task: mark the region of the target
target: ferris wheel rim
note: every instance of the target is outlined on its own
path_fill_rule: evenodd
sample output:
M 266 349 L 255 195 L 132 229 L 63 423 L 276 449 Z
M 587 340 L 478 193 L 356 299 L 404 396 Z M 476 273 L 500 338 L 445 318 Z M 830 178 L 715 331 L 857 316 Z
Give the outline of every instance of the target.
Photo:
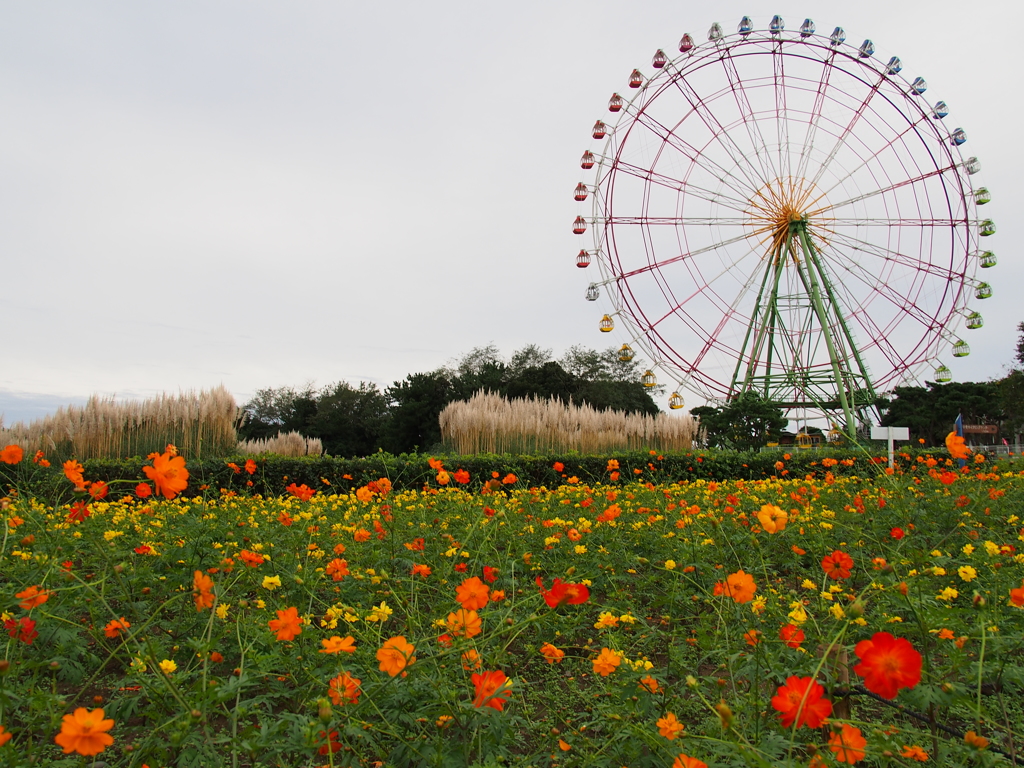
M 608 285 L 616 316 L 622 318 L 631 335 L 630 339 L 655 359 L 655 367 L 675 368 L 679 386 L 703 395 L 724 395 L 722 382 L 703 373 L 697 364 L 713 349 L 728 350 L 729 345 L 716 341 L 716 335 L 732 316 L 743 314 L 737 308 L 753 282 L 753 270 L 733 295 L 717 296 L 723 312 L 710 334 L 706 325 L 682 310 L 690 299 L 677 300 L 670 280 L 660 271 L 681 263 L 691 270 L 690 291 L 706 294 L 717 280 L 725 283 L 729 270 L 725 266 L 705 280 L 695 256 L 719 251 L 744 240 L 744 197 L 734 193 L 737 187 L 745 188 L 750 196 L 784 178 L 795 158 L 799 168 L 815 170 L 808 187 L 816 190 L 841 148 L 854 138 L 850 134 L 878 90 L 873 88 L 850 124 L 841 132 L 825 160 L 814 165 L 815 150 L 811 139 L 822 127 L 828 93 L 821 93 L 837 72 L 830 60 L 840 57 L 861 67 L 854 70 L 865 78 L 887 82 L 899 77 L 904 89 L 913 85 L 897 73 L 885 73 L 877 63 L 858 56 L 852 46 L 827 44 L 820 38 L 805 39 L 757 32 L 745 35 L 727 35 L 664 63 L 664 76 L 651 96 L 647 92 L 661 72 L 646 81 L 631 100 L 623 103 L 618 121 L 610 128 L 605 144 L 616 151 L 600 151 L 593 187 L 593 213 L 590 220 L 603 287 Z M 915 186 L 933 176 L 943 180 L 944 201 L 935 201 L 940 209 L 945 201 L 948 217 L 920 216 L 865 218 L 854 215 L 832 217 L 829 237 L 865 254 L 891 262 L 888 268 L 914 292 L 913 299 L 933 301 L 934 311 L 917 312 L 919 325 L 938 326 L 921 335 L 907 356 L 890 343 L 886 331 L 899 324 L 891 317 L 876 324 L 861 300 L 845 298 L 860 330 L 873 329 L 877 337 L 865 346 L 888 360 L 887 371 L 879 377 L 879 384 L 901 383 L 917 368 L 937 362 L 939 345 L 949 339 L 953 318 L 966 314 L 966 295 L 972 281 L 970 253 L 978 244 L 977 229 L 980 219 L 968 215 L 974 190 L 964 171 L 966 165 L 958 145 L 948 144 L 943 131 L 919 97 L 908 90 L 900 92 L 917 110 L 898 139 L 922 142 L 934 159 L 934 168 L 919 168 L 907 177 L 876 186 L 811 210 L 815 217 L 845 209 L 855 210 L 871 198 L 890 195 L 895 202 L 895 190 L 909 186 L 915 198 L 918 213 L 931 210 L 930 188 Z M 762 46 L 743 56 L 770 56 L 773 62 L 774 88 L 778 91 L 779 74 L 794 55 L 809 61 L 814 57 L 799 55 L 800 46 L 826 51 L 829 58 L 812 60 L 821 65 L 817 100 L 796 159 L 779 140 L 778 147 L 763 139 L 752 139 L 756 158 L 748 167 L 736 160 L 730 168 L 698 151 L 686 172 L 677 178 L 656 169 L 657 161 L 647 166 L 619 157 L 632 132 L 639 126 L 657 135 L 652 127 L 659 124 L 648 108 L 667 88 L 680 88 L 681 75 L 692 70 L 692 62 L 704 62 L 701 66 L 715 66 L 714 60 L 735 66 L 733 52 L 752 46 Z M 723 217 L 663 216 L 648 216 L 645 206 L 641 216 L 615 216 L 616 188 L 620 173 L 625 177 L 644 178 L 646 195 L 652 184 L 707 202 L 739 214 L 731 220 Z M 899 231 L 917 232 L 924 228 L 962 230 L 960 248 L 952 238 L 947 266 L 916 258 L 900 245 L 912 236 Z M 744 156 L 726 129 L 741 125 L 749 134 L 760 133 L 769 124 L 748 99 L 746 108 L 738 106 L 741 119 L 728 126 L 716 121 L 722 130 L 711 133 L 704 150 L 714 142 L 724 146 L 724 157 Z M 671 315 L 679 319 L 698 337 L 704 334 L 704 346 L 691 361 L 680 355 L 657 327 Z M 627 267 L 618 250 L 616 227 L 637 227 L 645 233 L 642 238 L 647 249 L 638 266 Z M 636 296 L 629 280 L 650 272 L 667 303 L 658 313 L 650 314 Z M 663 225 L 674 225 L 681 240 L 679 252 L 659 258 L 648 232 Z M 664 130 L 658 154 L 680 149 L 680 138 L 673 132 L 705 102 L 701 99 L 672 128 Z M 685 227 L 717 227 L 718 235 L 702 246 L 691 247 Z M 869 292 L 870 300 L 895 304 L 907 302 L 896 289 L 879 291 L 877 279 Z M 828 192 L 859 181 L 857 168 L 829 180 L 832 184 L 814 200 L 828 199 Z M 742 77 L 731 78 L 740 70 L 721 64 L 738 103 L 748 94 Z M 866 283 L 868 278 L 856 262 L 836 258 L 829 263 L 847 268 L 850 278 Z M 788 106 L 774 116 L 778 135 L 788 134 L 790 123 Z M 887 233 L 890 239 L 883 245 L 864 238 L 860 230 L 873 227 Z M 893 151 L 894 140 L 880 146 L 861 163 L 866 167 L 876 156 Z M 708 172 L 720 182 L 717 190 L 699 177 L 691 181 L 696 169 Z M 735 263 L 756 257 L 756 246 L 748 244 Z M 934 286 L 925 277 L 941 280 L 945 287 L 936 304 Z M 895 93 L 884 93 L 883 98 L 891 104 Z M 947 179 L 956 179 L 957 189 L 953 190 Z M 777 166 L 771 157 L 775 151 L 779 156 Z M 711 102 L 723 96 L 717 92 Z M 906 114 L 893 106 L 901 117 Z M 840 75 L 851 76 L 845 69 Z M 706 122 L 709 114 L 700 115 Z

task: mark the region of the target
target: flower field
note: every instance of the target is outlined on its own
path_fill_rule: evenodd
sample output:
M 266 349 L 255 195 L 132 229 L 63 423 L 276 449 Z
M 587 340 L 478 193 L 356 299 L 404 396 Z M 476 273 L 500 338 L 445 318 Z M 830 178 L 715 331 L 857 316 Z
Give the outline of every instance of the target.
M 393 489 L 387 478 L 356 488 L 290 486 L 287 496 L 267 499 L 225 489 L 187 496 L 187 461 L 168 447 L 138 479 L 94 484 L 75 462 L 66 462 L 61 481 L 79 490 L 73 503 L 56 505 L 10 492 L 3 500 L 0 561 L 5 649 L 0 665 L 0 765 L 217 766 L 674 766 L 1013 765 L 1024 758 L 1024 476 L 973 461 L 961 468 L 941 455 L 890 475 L 866 460 L 862 476 L 832 476 L 827 459 L 804 477 L 784 475 L 760 481 L 684 482 L 659 475 L 657 457 L 635 471 L 610 460 L 605 483 L 583 484 L 558 465 L 562 486 L 528 489 L 512 474 L 472 479 L 453 460 L 431 461 L 438 481 L 416 492 Z M 29 458 L 4 448 L 5 465 L 30 467 Z

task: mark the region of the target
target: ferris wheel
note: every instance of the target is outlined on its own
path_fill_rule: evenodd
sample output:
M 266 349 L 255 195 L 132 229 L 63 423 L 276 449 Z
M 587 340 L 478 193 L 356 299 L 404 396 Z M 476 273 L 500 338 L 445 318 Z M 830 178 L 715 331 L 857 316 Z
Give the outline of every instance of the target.
M 942 382 L 952 378 L 943 356 L 963 357 L 970 351 L 958 328 L 981 328 L 982 316 L 969 302 L 990 297 L 991 285 L 976 278 L 977 270 L 995 266 L 996 256 L 980 244 L 996 227 L 977 210 L 991 199 L 987 188 L 973 186 L 981 163 L 962 152 L 967 133 L 949 119 L 946 103 L 932 100 L 926 80 L 904 76 L 899 58 L 876 57 L 873 43 L 847 44 L 842 28 L 821 36 L 809 18 L 794 32 L 776 15 L 766 29 L 757 29 L 746 16 L 732 35 L 715 22 L 701 43 L 685 33 L 674 58 L 658 49 L 648 75 L 636 69 L 608 104 L 609 115 L 591 128 L 596 144 L 582 154 L 581 167 L 593 174 L 574 189 L 580 209 L 572 228 L 587 243 L 576 256 L 579 268 L 595 263 L 600 275 L 587 287 L 586 299 L 611 301 L 599 329 L 625 331 L 622 359 L 631 359 L 636 346 L 654 361 L 643 382 L 652 387 L 660 374 L 677 384 L 669 406 L 682 407 L 684 390 L 716 403 L 750 390 L 791 410 L 811 410 L 844 422 L 848 433 L 870 415 L 879 394 L 926 377 Z

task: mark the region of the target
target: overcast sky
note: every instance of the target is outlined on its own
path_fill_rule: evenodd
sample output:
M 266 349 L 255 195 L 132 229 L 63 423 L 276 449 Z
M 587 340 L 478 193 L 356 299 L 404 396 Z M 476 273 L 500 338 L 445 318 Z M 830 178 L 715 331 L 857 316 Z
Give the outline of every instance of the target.
M 571 232 L 580 153 L 591 146 L 590 128 L 635 66 L 650 74 L 651 55 L 660 47 L 673 54 L 684 31 L 703 41 L 712 21 L 732 32 L 745 13 L 762 29 L 776 12 L 794 29 L 809 14 L 824 33 L 841 24 L 852 41 L 872 37 L 881 56 L 900 55 L 907 74 L 921 74 L 965 129 L 994 200 L 986 209 L 1000 229 L 988 242 L 1001 261 L 989 274 L 996 294 L 981 305 L 986 327 L 967 333 L 972 356 L 948 362 L 957 381 L 1000 377 L 1013 355 L 1024 274 L 1014 243 L 1024 242 L 1021 188 L 1018 8 L 1007 0 L 822 1 L 782 7 L 753 2 L 682 3 L 563 0 L 396 2 L 17 2 L 1 0 L 0 16 L 0 286 L 5 330 L 0 363 L 0 411 L 8 425 L 98 392 L 128 398 L 225 385 L 241 403 L 262 387 L 368 381 L 384 387 L 414 372 L 431 370 L 477 346 L 494 343 L 507 354 L 530 342 L 561 352 L 573 344 L 601 348 L 625 340 L 596 330 L 604 305 L 582 299 L 589 275 L 573 265 L 580 242 Z

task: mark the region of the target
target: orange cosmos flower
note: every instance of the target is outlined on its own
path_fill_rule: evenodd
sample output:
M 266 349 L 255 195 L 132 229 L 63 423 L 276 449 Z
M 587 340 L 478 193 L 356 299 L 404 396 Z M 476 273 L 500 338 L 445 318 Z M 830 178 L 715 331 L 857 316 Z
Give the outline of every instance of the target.
M 684 726 L 676 717 L 673 713 L 669 712 L 655 722 L 661 735 L 669 740 L 673 740 L 683 733 Z
M 743 637 L 745 641 L 749 646 L 753 647 L 759 644 L 761 640 L 760 639 L 761 632 L 756 629 L 751 629 L 744 633 Z
M 787 646 L 794 649 L 799 648 L 805 638 L 805 633 L 795 625 L 791 624 L 787 624 L 780 629 L 779 638 L 785 642 Z
M 1009 593 L 1010 596 L 1009 601 L 1011 605 L 1020 608 L 1024 608 L 1024 583 L 1020 588 L 1011 589 Z
M 12 737 L 12 733 L 6 732 L 4 726 L 0 726 L 0 747 L 7 743 Z
M 512 473 L 509 473 L 501 480 L 502 484 L 512 484 L 516 483 L 518 479 L 516 475 Z
M 902 757 L 915 760 L 919 762 L 926 762 L 929 758 L 929 754 L 918 745 L 908 746 L 904 745 L 901 754 Z
M 867 743 L 859 728 L 847 724 L 843 724 L 840 732 L 832 733 L 829 739 L 830 749 L 835 754 L 838 762 L 852 765 L 866 757 L 864 749 Z
M 135 489 L 135 492 L 138 498 L 142 499 L 150 497 L 152 494 L 152 489 L 150 485 L 146 483 L 138 483 Z
M 983 750 L 989 746 L 989 740 L 979 735 L 975 731 L 971 730 L 965 734 L 964 739 L 965 744 L 979 750 Z
M 846 579 L 850 577 L 854 562 L 850 555 L 839 550 L 835 550 L 832 554 L 824 557 L 821 562 L 821 566 L 829 578 L 836 580 Z
M 371 532 L 363 528 L 359 528 L 354 532 L 353 537 L 355 541 L 359 542 L 363 542 L 368 541 L 371 537 Z
M 251 475 L 255 473 L 257 469 L 257 465 L 255 461 L 251 459 L 247 459 L 244 465 L 245 472 Z
M 742 570 L 727 576 L 726 582 L 717 582 L 714 588 L 714 595 L 727 595 L 732 597 L 736 603 L 743 604 L 752 601 L 756 589 L 756 585 L 751 575 L 747 574 Z
M 639 684 L 640 686 L 651 693 L 657 693 L 660 689 L 660 684 L 656 679 L 649 675 L 648 675 L 640 679 Z
M 21 599 L 20 607 L 25 610 L 30 610 L 46 602 L 53 593 L 45 590 L 38 586 L 31 586 L 20 592 L 16 593 L 15 597 Z
M 83 478 L 84 467 L 74 459 L 63 462 L 63 469 L 65 476 L 79 488 L 84 488 L 84 476 Z
M 903 638 L 897 638 L 886 632 L 878 632 L 873 635 L 872 639 L 859 642 L 855 647 L 855 652 L 862 662 L 853 668 L 856 673 L 864 678 L 864 685 L 869 691 L 890 700 L 896 698 L 899 688 L 914 688 L 921 679 L 922 659 L 921 654 L 914 649 L 909 641 Z
M 702 761 L 684 754 L 680 753 L 674 760 L 672 764 L 672 768 L 708 768 L 708 765 Z
M 464 636 L 467 638 L 471 638 L 481 633 L 482 627 L 482 622 L 478 614 L 475 610 L 467 610 L 463 608 L 448 615 L 446 624 L 450 634 L 457 637 Z
M 413 654 L 415 650 L 414 646 L 406 641 L 405 636 L 398 636 L 388 639 L 376 653 L 376 657 L 380 663 L 379 668 L 393 678 L 400 673 L 404 676 L 406 675 L 405 668 L 415 662 L 416 658 Z
M 19 445 L 11 444 L 0 450 L 0 462 L 1 462 L 13 465 L 18 463 L 23 459 L 24 451 Z
M 245 563 L 247 567 L 254 568 L 265 562 L 265 557 L 258 553 L 243 549 L 239 553 L 239 558 Z
M 352 676 L 347 672 L 343 672 L 342 674 L 332 679 L 329 683 L 328 694 L 335 705 L 352 704 L 357 704 L 361 691 L 360 686 L 361 680 Z
M 470 474 L 466 470 L 460 469 L 453 474 L 454 479 L 460 484 L 465 484 L 469 483 L 470 479 Z
M 414 576 L 419 575 L 425 578 L 429 577 L 432 573 L 432 569 L 428 566 L 424 564 L 414 564 L 410 573 Z
M 301 633 L 302 629 L 302 619 L 300 618 L 296 607 L 290 607 L 284 610 L 276 610 L 277 619 L 273 619 L 268 622 L 268 626 L 276 635 L 278 641 L 291 641 Z
M 788 513 L 776 505 L 768 504 L 764 504 L 756 515 L 766 533 L 773 534 L 782 531 L 785 527 L 788 520 Z
M 478 652 L 474 649 L 469 649 L 463 653 L 461 658 L 463 669 L 467 671 L 471 671 L 480 668 L 482 663 Z
M 563 463 L 559 462 L 554 462 L 553 467 L 554 471 L 558 473 L 562 473 L 564 471 L 564 467 Z
M 293 482 L 284 489 L 292 495 L 302 501 L 308 501 L 316 492 L 315 490 L 310 488 L 305 484 L 297 485 Z
M 354 642 L 354 637 L 350 635 L 344 638 L 335 636 L 320 641 L 324 648 L 318 652 L 325 654 L 352 653 L 357 649 Z
M 115 724 L 112 719 L 104 719 L 104 710 L 100 708 L 91 711 L 80 706 L 71 714 L 64 715 L 60 733 L 56 735 L 55 742 L 62 747 L 65 754 L 75 752 L 84 756 L 92 756 L 100 753 L 115 740 L 107 733 Z
M 428 464 L 430 468 L 438 472 L 444 469 L 442 462 L 438 460 L 433 458 L 428 458 Z
M 109 487 L 104 481 L 97 481 L 92 483 L 89 489 L 89 493 L 92 498 L 98 500 L 105 498 L 108 495 Z
M 484 706 L 492 708 L 500 712 L 511 692 L 511 682 L 502 671 L 488 671 L 483 673 L 475 673 L 470 676 L 475 687 L 474 706 L 478 708 Z
M 130 628 L 131 624 L 123 616 L 118 620 L 111 620 L 104 628 L 105 636 L 108 638 L 115 638 L 119 636 L 121 632 Z
M 444 470 L 442 470 L 437 473 L 436 477 L 436 481 L 441 485 L 447 485 L 450 481 L 450 476 L 448 472 Z
M 347 560 L 338 558 L 330 560 L 326 568 L 326 573 L 331 576 L 333 581 L 340 581 L 347 575 L 351 575 L 347 565 Z
M 194 573 L 194 583 L 195 601 L 198 613 L 207 608 L 212 608 L 216 597 L 212 591 L 214 584 L 213 579 L 197 569 Z
M 156 492 L 163 495 L 165 499 L 172 499 L 187 488 L 189 474 L 185 466 L 185 458 L 180 456 L 172 456 L 166 452 L 162 454 L 153 453 L 148 456 L 153 462 L 153 467 L 143 467 L 143 471 L 156 487 Z
M 610 675 L 621 664 L 621 656 L 613 650 L 606 648 L 602 648 L 597 658 L 592 661 L 594 672 L 604 677 Z
M 561 662 L 565 655 L 563 651 L 550 643 L 545 642 L 538 651 L 547 659 L 548 664 L 562 663 Z
M 786 684 L 778 688 L 776 695 L 771 699 L 772 707 L 779 712 L 782 724 L 785 728 L 807 726 L 811 728 L 819 728 L 832 711 L 832 702 L 824 698 L 824 688 L 810 677 L 803 678 L 792 676 L 786 680 Z
M 464 609 L 471 610 L 476 610 L 485 607 L 489 601 L 489 587 L 483 583 L 479 577 L 474 576 L 466 579 L 456 588 L 456 600 L 461 604 Z
M 954 459 L 966 459 L 971 455 L 971 450 L 965 445 L 965 441 L 963 437 L 958 435 L 954 432 L 950 432 L 945 439 L 946 448 Z

